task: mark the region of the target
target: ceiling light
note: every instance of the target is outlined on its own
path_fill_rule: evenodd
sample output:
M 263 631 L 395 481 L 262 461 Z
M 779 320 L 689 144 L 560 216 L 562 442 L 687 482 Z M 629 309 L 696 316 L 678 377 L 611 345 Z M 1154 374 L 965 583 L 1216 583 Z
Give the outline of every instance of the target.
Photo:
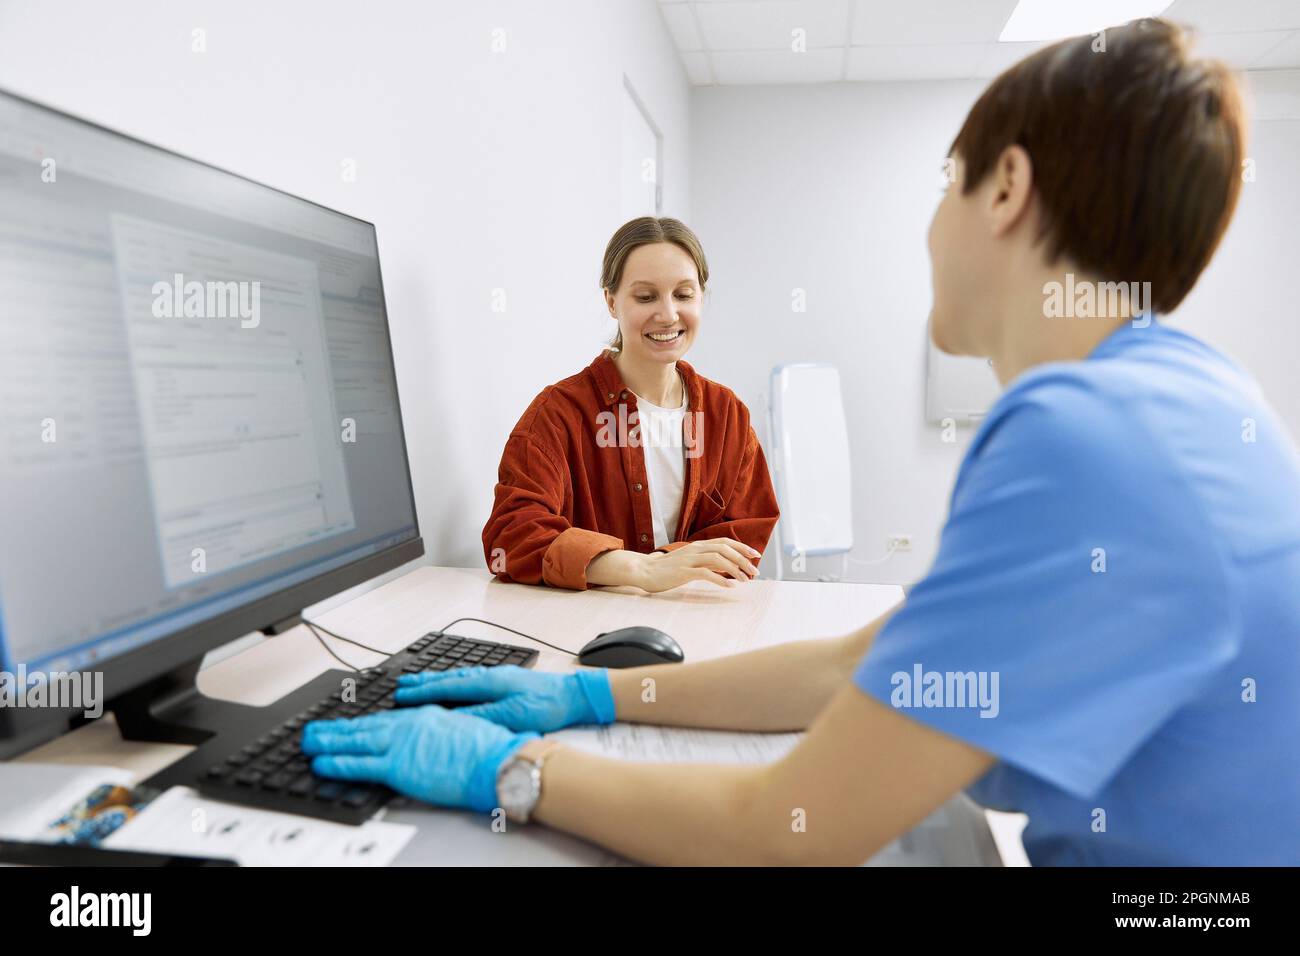
M 1135 19 L 1158 16 L 1171 5 L 1171 0 L 1020 0 L 999 36 L 999 42 L 1057 40 L 1073 36 L 1096 33 L 1105 28 L 1117 26 Z

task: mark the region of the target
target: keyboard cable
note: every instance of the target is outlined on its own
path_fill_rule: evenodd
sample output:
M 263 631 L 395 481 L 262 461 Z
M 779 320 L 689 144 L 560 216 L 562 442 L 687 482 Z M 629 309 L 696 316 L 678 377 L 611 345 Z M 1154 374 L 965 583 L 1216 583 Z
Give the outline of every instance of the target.
M 360 668 L 357 667 L 343 659 L 329 647 L 321 633 L 313 623 L 304 619 L 303 622 L 315 636 L 325 650 L 329 654 L 346 667 L 355 672 L 360 672 Z M 343 640 L 348 640 L 345 638 L 339 638 Z M 331 635 L 337 637 L 338 635 Z
M 575 658 L 579 656 L 574 652 L 542 640 L 525 633 L 495 622 L 475 617 L 460 617 L 450 622 L 434 632 L 440 637 L 444 635 L 447 629 L 459 623 L 466 622 L 480 623 L 503 630 Z M 388 657 L 397 652 L 386 652 L 339 634 L 316 622 L 303 619 L 303 623 L 307 625 L 325 646 L 324 641 L 316 630 L 318 628 L 329 636 L 372 652 Z M 327 651 L 338 660 L 342 660 L 326 646 Z
M 577 653 L 542 640 L 525 633 L 495 622 L 474 617 L 463 617 L 453 620 L 438 631 L 440 635 L 455 624 L 467 621 L 481 623 L 504 630 L 575 658 L 579 657 Z
M 393 652 L 383 651 L 337 633 L 317 622 L 308 620 L 304 618 L 302 622 L 309 627 L 314 629 L 318 628 L 329 636 L 345 642 L 359 647 L 370 652 L 382 655 L 386 658 L 392 655 Z

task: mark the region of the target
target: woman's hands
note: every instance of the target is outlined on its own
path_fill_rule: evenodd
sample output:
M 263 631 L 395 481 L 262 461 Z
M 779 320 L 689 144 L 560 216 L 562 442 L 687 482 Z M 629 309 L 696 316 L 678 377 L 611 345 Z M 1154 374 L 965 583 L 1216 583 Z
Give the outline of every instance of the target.
M 640 587 L 651 592 L 665 591 L 694 580 L 702 580 L 726 587 L 750 580 L 759 573 L 755 563 L 761 556 L 756 550 L 738 541 L 728 538 L 718 538 L 690 543 L 668 552 L 654 552 L 645 556 L 644 582 Z
M 490 667 L 480 666 L 441 672 L 429 672 L 401 675 L 394 699 L 398 705 L 419 705 L 444 702 L 477 701 L 481 703 L 459 709 L 458 713 L 490 720 L 513 731 L 532 731 L 545 733 L 575 724 L 608 724 L 615 720 L 615 705 L 606 669 L 580 671 L 569 674 L 539 672 L 511 665 Z
M 303 729 L 302 753 L 313 757 L 312 772 L 324 778 L 382 783 L 401 793 L 436 805 L 487 812 L 498 806 L 496 783 L 497 770 L 514 751 L 538 735 L 534 733 L 515 733 L 489 720 L 436 706 L 389 711 L 353 719 L 309 722 Z
M 657 551 L 649 554 L 627 551 L 606 552 L 591 561 L 587 569 L 587 583 L 597 585 L 633 585 L 650 592 L 665 591 L 696 580 L 706 581 L 724 587 L 732 587 L 738 582 L 749 581 L 758 574 L 757 563 L 762 554 L 749 546 L 731 538 L 718 538 L 694 542 L 668 552 Z

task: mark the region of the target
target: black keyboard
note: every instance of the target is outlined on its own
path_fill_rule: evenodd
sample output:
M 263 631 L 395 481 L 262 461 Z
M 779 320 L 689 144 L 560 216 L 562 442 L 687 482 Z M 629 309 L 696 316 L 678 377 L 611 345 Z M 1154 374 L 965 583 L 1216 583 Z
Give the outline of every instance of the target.
M 536 662 L 538 650 L 435 633 L 423 637 L 377 666 L 359 672 L 329 671 L 267 709 L 281 714 L 283 704 L 289 704 L 293 715 L 287 719 L 266 721 L 264 732 L 224 735 L 187 759 L 187 763 L 203 762 L 206 766 L 191 783 L 201 794 L 214 799 L 356 825 L 364 822 L 396 794 L 385 786 L 328 780 L 311 774 L 309 759 L 300 750 L 302 726 L 313 720 L 356 717 L 392 709 L 399 674 L 477 666 L 511 664 L 527 667 Z M 220 752 L 201 753 L 218 744 Z M 456 703 L 448 706 L 466 706 L 473 702 Z M 344 684 L 351 677 L 355 686 Z

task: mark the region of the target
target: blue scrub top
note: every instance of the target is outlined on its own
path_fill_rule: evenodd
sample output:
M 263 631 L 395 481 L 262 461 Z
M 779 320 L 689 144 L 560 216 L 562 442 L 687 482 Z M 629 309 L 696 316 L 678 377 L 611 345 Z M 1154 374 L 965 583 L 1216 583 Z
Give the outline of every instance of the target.
M 1128 322 L 1102 342 L 1085 361 L 1041 365 L 1016 378 L 980 427 L 959 471 L 935 564 L 878 636 L 853 678 L 863 691 L 925 724 L 986 751 L 999 761 L 968 792 L 984 806 L 1029 814 L 1024 844 L 1032 864 L 1177 865 L 1300 865 L 1300 453 L 1251 377 L 1217 352 L 1191 336 L 1152 322 L 1144 328 Z

